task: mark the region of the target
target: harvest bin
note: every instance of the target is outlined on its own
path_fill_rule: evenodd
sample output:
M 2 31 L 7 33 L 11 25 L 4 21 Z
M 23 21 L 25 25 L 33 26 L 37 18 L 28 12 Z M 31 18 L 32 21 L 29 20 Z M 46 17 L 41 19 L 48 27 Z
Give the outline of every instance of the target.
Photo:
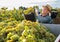
M 29 14 L 25 15 L 24 13 L 24 16 L 26 20 L 31 20 L 29 21 L 35 22 L 36 21 L 35 14 L 33 13 Z
M 59 39 L 60 41 L 60 24 L 42 24 L 48 28 L 46 29 L 49 29 L 51 33 L 52 33 L 57 37 L 54 42 L 60 42 Z
M 48 28 L 46 29 L 49 29 L 51 33 L 52 33 L 57 36 L 60 34 L 60 24 L 42 24 Z

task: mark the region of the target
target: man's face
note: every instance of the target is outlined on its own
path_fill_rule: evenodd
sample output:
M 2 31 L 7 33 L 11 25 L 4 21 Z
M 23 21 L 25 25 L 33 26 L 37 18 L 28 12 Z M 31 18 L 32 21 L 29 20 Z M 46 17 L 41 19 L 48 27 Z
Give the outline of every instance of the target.
M 42 7 L 42 12 L 43 14 L 47 14 L 48 12 L 47 8 L 46 7 Z

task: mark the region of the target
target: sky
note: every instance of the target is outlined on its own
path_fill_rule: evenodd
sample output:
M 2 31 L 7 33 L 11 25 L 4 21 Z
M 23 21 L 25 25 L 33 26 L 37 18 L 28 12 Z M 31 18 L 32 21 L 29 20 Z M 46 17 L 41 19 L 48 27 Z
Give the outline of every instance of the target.
M 14 7 L 17 8 L 20 6 L 28 7 L 38 5 L 40 9 L 42 6 L 43 5 L 44 5 L 48 4 L 52 6 L 54 8 L 58 7 L 59 9 L 60 7 L 60 0 L 0 0 L 0 8 L 3 7 L 8 7 L 8 9 L 13 9 Z

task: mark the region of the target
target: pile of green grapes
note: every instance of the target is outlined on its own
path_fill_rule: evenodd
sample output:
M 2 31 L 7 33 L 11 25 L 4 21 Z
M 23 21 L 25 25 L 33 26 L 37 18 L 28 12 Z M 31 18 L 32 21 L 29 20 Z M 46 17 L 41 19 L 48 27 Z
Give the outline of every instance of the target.
M 29 14 L 34 13 L 34 8 L 32 7 L 30 7 L 28 8 L 22 12 L 26 15 Z
M 14 20 L 20 21 L 24 20 L 24 18 L 22 14 L 23 13 L 23 9 L 16 9 L 14 8 L 13 10 L 1 9 L 0 10 L 0 22 L 8 20 L 13 20 L 16 21 Z
M 0 42 L 54 42 L 55 38 L 56 38 L 55 35 L 54 35 L 47 29 L 46 28 L 46 27 L 42 25 L 37 22 L 33 22 L 25 20 L 21 21 L 23 22 L 18 21 L 14 20 L 16 21 L 4 22 L 0 22 Z

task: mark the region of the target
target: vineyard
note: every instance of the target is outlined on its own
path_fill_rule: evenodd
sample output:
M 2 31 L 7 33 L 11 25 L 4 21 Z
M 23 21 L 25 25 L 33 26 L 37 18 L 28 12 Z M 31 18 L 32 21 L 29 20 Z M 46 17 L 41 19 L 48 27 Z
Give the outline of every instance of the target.
M 46 27 L 41 24 L 40 24 L 37 22 L 33 22 L 25 20 L 24 19 L 23 14 L 22 16 L 23 12 L 24 9 L 18 9 L 18 10 L 14 8 L 13 10 L 7 10 L 6 8 L 2 8 L 0 11 L 0 42 L 54 42 L 55 38 L 56 38 L 54 34 L 53 34 L 47 29 L 46 28 Z M 25 13 L 26 13 L 26 12 L 25 11 Z

